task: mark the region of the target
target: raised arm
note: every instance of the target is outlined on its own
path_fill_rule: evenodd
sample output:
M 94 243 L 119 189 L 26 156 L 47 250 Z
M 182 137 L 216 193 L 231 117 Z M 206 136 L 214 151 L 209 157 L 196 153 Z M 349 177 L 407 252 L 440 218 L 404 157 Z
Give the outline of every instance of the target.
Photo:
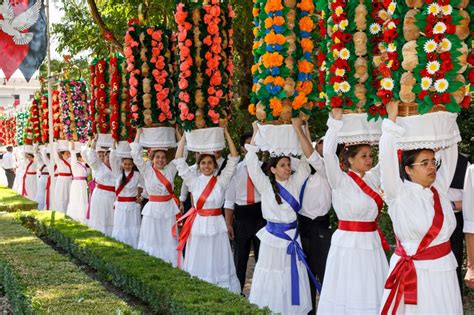
M 439 189 L 445 193 L 447 192 L 453 179 L 456 168 L 457 161 L 458 155 L 458 148 L 457 143 L 447 148 L 440 150 L 437 154 L 437 158 L 441 161 L 440 167 L 437 172 L 436 179 L 434 185 Z
M 237 150 L 234 142 L 229 132 L 227 127 L 224 128 L 224 133 L 227 144 L 228 145 L 231 157 L 239 157 L 239 154 Z
M 59 144 L 55 143 L 53 144 L 53 148 L 51 152 L 50 153 L 51 157 L 52 156 L 54 162 L 57 163 L 60 159 L 60 157 L 58 151 L 58 145 Z
M 326 171 L 327 178 L 330 185 L 332 189 L 336 189 L 339 185 L 342 178 L 344 174 L 340 167 L 339 159 L 336 153 L 338 144 L 337 141 L 337 136 L 343 125 L 342 118 L 342 109 L 337 108 L 332 110 L 333 117 L 330 116 L 327 123 L 328 129 L 326 133 L 325 138 L 323 145 L 323 158 Z
M 110 152 L 110 156 L 109 157 L 112 173 L 113 173 L 115 177 L 120 176 L 122 171 L 121 164 L 121 160 L 116 154 L 115 145 L 114 145 Z
M 398 104 L 390 104 L 386 107 L 389 113 L 389 119 L 385 119 L 382 124 L 382 134 L 379 147 L 379 161 L 381 177 L 381 184 L 387 201 L 395 199 L 400 193 L 404 184 L 400 178 L 400 173 L 396 141 L 397 138 L 403 135 L 404 129 L 395 124 L 396 118 L 398 114 Z
M 142 150 L 142 146 L 137 142 L 133 142 L 135 143 L 130 143 L 131 151 L 131 155 L 135 164 L 140 172 L 140 173 L 145 174 L 146 168 L 146 163 L 144 159 L 143 160 Z
M 301 147 L 306 158 L 310 158 L 314 151 L 314 149 L 309 138 L 307 138 L 311 136 L 305 134 L 303 131 L 303 127 L 301 118 L 292 118 L 292 124 L 299 140 Z

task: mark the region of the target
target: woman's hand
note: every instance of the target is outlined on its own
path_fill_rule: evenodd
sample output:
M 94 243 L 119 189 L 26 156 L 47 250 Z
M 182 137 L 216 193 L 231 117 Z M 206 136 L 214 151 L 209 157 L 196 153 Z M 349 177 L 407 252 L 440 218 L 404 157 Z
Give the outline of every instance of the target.
M 386 107 L 388 114 L 388 118 L 394 122 L 395 122 L 398 115 L 398 109 L 399 101 L 390 101 L 386 106 Z
M 332 116 L 333 118 L 337 120 L 341 120 L 342 118 L 343 113 L 343 109 L 341 108 L 334 108 L 331 110 Z
M 467 287 L 471 288 L 469 289 L 474 289 L 474 268 L 470 267 L 468 267 L 467 270 L 464 280 Z

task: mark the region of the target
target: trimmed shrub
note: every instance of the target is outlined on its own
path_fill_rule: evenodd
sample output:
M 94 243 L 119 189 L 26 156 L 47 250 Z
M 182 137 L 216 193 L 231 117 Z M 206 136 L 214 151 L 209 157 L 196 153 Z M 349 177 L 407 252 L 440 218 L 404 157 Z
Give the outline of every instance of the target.
M 128 306 L 126 302 L 105 290 L 100 282 L 90 278 L 73 263 L 37 238 L 33 233 L 18 223 L 12 214 L 2 213 L 0 217 L 0 281 L 12 307 L 13 314 L 111 314 L 115 313 L 128 314 L 139 314 L 141 310 Z
M 118 287 L 142 300 L 156 313 L 185 314 L 242 314 L 269 313 L 268 309 L 261 310 L 255 305 L 251 304 L 243 297 L 191 276 L 187 273 L 173 267 L 169 264 L 148 255 L 142 251 L 134 249 L 127 245 L 113 240 L 96 231 L 91 230 L 84 226 L 66 217 L 62 213 L 46 211 L 33 211 L 29 212 L 20 212 L 16 215 L 25 225 L 34 230 L 37 234 L 45 236 L 69 253 L 98 271 L 100 275 Z

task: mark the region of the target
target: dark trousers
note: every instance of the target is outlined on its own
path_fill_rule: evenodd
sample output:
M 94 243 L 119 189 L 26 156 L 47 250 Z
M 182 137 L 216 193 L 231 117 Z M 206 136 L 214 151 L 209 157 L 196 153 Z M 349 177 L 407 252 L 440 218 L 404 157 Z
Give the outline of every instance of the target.
M 14 183 L 15 175 L 15 171 L 14 173 L 13 169 L 5 169 L 5 176 L 6 174 L 8 184 L 8 188 L 12 188 Z
M 329 214 L 324 216 L 318 217 L 313 220 L 302 215 L 298 215 L 298 222 L 300 233 L 303 250 L 306 255 L 306 259 L 310 269 L 317 278 L 322 283 L 324 279 L 324 274 L 326 266 L 327 257 L 329 252 L 332 234 L 332 230 L 330 228 L 330 223 Z M 310 285 L 313 309 L 309 314 L 315 314 L 316 294 L 316 289 L 312 281 L 310 281 Z
M 457 223 L 456 227 L 450 239 L 452 251 L 457 261 L 458 265 L 457 270 L 456 270 L 460 288 L 461 292 L 461 295 L 463 295 L 463 290 L 464 282 L 462 272 L 462 267 L 464 259 L 463 260 L 464 248 L 464 244 L 463 221 L 463 215 L 461 211 L 455 214 Z
M 242 290 L 244 286 L 246 277 L 247 265 L 251 248 L 253 245 L 255 261 L 258 261 L 258 256 L 260 241 L 255 234 L 266 225 L 266 221 L 262 218 L 261 206 L 260 202 L 249 206 L 243 206 L 235 205 L 234 214 L 234 223 L 233 221 L 234 235 L 233 245 L 234 253 L 234 264 L 235 262 L 237 276 L 241 285 Z

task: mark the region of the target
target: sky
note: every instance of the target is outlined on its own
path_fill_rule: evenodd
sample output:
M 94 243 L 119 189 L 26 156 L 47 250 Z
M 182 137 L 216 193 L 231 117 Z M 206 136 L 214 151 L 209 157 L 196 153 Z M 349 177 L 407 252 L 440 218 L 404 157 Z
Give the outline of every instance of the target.
M 54 0 L 50 0 L 49 2 L 50 6 L 50 25 L 54 23 L 59 23 L 63 15 L 61 10 L 59 10 Z M 57 40 L 56 42 L 54 38 L 51 38 L 51 49 L 52 59 L 62 59 L 61 55 L 56 52 L 56 49 L 58 45 Z M 22 73 L 18 70 L 13 74 L 12 78 L 23 78 L 23 77 Z M 2 70 L 0 70 L 0 79 L 6 78 L 5 77 Z M 35 78 L 36 74 L 32 77 Z M 8 86 L 8 80 L 7 82 L 6 86 L 7 84 Z

